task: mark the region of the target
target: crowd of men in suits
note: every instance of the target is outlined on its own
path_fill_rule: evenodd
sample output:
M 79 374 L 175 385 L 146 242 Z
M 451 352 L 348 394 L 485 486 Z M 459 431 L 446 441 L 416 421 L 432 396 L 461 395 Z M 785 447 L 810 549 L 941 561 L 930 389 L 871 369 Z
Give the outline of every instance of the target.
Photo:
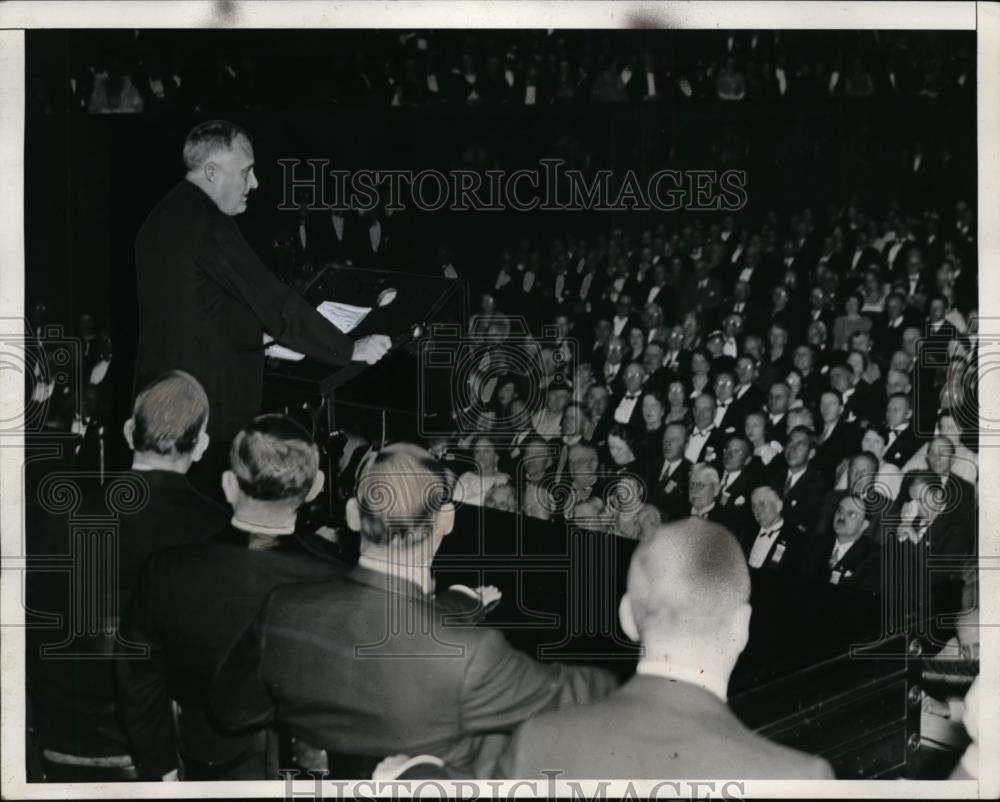
M 820 222 L 808 210 L 755 228 L 743 227 L 732 216 L 668 232 L 665 226 L 640 231 L 635 239 L 619 231 L 587 241 L 569 234 L 552 242 L 549 262 L 527 249 L 502 254 L 499 268 L 481 282 L 481 308 L 469 335 L 492 344 L 495 353 L 467 372 L 469 385 L 460 396 L 480 406 L 478 418 L 465 408 L 455 421 L 479 421 L 455 446 L 435 444 L 457 473 L 461 500 L 542 518 L 575 520 L 637 539 L 660 524 L 693 516 L 721 523 L 738 537 L 752 571 L 773 571 L 878 595 L 901 591 L 884 578 L 891 545 L 911 554 L 949 555 L 971 567 L 975 552 L 977 515 L 976 288 L 974 243 L 966 203 L 942 214 L 930 211 L 919 221 L 893 210 L 881 221 L 850 205 Z M 958 571 L 936 577 L 938 612 L 974 595 L 973 573 Z M 544 336 L 524 338 L 513 319 Z M 520 374 L 510 365 L 533 365 Z
M 304 32 L 288 31 L 277 37 L 247 31 L 231 34 L 130 31 L 67 42 L 68 64 L 45 65 L 38 95 L 32 93 L 28 101 L 50 112 L 63 108 L 92 114 L 188 112 L 215 113 L 297 107 L 300 101 L 327 106 L 412 106 L 438 103 L 474 106 L 524 106 L 577 102 L 641 102 L 711 98 L 727 100 L 848 97 L 940 96 L 972 92 L 975 65 L 974 46 L 945 45 L 929 31 L 919 38 L 886 32 L 846 32 L 836 35 L 799 31 L 690 31 L 646 30 L 640 39 L 633 32 L 549 31 L 476 32 L 411 30 L 397 31 Z

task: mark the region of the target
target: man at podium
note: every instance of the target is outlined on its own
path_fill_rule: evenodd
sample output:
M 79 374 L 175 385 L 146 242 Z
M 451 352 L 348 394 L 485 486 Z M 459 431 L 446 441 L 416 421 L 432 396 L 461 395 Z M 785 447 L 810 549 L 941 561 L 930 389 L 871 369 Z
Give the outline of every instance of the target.
M 376 334 L 353 341 L 279 279 L 258 259 L 232 218 L 246 210 L 248 194 L 258 186 L 250 134 L 238 126 L 224 121 L 210 121 L 197 125 L 188 135 L 182 149 L 187 174 L 154 208 L 139 231 L 135 244 L 139 313 L 139 340 L 135 381 L 138 387 L 167 370 L 184 369 L 202 382 L 211 403 L 208 430 L 213 445 L 202 462 L 200 476 L 191 476 L 200 486 L 218 492 L 219 477 L 231 438 L 260 410 L 264 364 L 263 340 L 265 332 L 281 344 L 338 368 L 352 361 L 375 363 L 392 347 L 390 337 Z

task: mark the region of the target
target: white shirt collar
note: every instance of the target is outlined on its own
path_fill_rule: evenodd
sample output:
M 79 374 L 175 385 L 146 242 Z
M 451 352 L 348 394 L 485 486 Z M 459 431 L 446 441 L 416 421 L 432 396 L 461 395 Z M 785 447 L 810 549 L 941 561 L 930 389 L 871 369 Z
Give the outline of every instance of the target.
M 419 587 L 426 594 L 431 594 L 433 590 L 433 584 L 429 578 L 429 572 L 421 569 L 384 561 L 362 554 L 358 558 L 358 566 L 383 574 L 395 576 L 408 581 Z
M 778 534 L 784 525 L 783 519 L 779 517 L 773 526 L 761 530 L 758 534 L 758 536 L 767 535 L 774 535 Z
M 267 526 L 241 520 L 233 516 L 230 523 L 233 527 L 249 533 L 266 535 L 271 536 L 279 536 L 292 534 L 294 531 L 294 526 L 283 527 Z
M 637 674 L 656 676 L 676 681 L 689 683 L 710 693 L 724 703 L 727 703 L 727 690 L 728 682 L 719 677 L 710 674 L 701 669 L 673 664 L 664 661 L 646 660 L 639 660 L 636 670 Z

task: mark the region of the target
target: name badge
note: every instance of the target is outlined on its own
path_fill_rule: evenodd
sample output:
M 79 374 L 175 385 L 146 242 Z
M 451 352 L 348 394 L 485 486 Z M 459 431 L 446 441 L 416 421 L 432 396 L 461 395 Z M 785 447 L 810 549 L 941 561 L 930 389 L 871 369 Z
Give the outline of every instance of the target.
M 775 547 L 771 559 L 773 563 L 780 563 L 783 557 L 786 547 L 784 543 L 778 542 Z
M 843 572 L 842 569 L 835 569 L 831 574 L 830 581 L 829 579 L 830 584 L 839 584 L 839 583 L 843 576 Z

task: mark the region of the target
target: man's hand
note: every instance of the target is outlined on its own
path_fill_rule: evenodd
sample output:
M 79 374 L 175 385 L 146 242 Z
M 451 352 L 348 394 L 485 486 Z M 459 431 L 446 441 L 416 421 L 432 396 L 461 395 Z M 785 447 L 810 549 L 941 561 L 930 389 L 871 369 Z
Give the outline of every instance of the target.
M 377 334 L 367 336 L 360 339 L 355 342 L 352 356 L 352 361 L 361 362 L 365 362 L 370 365 L 375 363 L 381 359 L 392 346 L 391 339 L 386 335 Z

